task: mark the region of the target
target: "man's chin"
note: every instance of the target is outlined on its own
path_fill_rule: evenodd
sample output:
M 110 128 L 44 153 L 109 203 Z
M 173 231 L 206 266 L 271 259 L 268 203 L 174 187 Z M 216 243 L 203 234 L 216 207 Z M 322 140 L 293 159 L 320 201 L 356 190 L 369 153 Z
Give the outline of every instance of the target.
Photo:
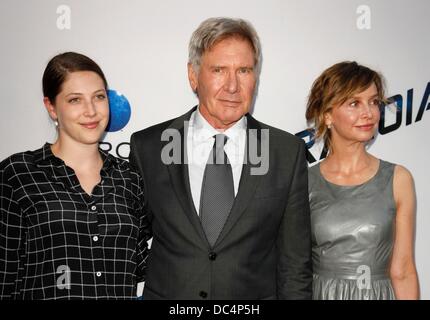
M 224 107 L 223 117 L 227 120 L 227 119 L 230 120 L 236 119 L 236 121 L 240 119 L 246 112 L 243 111 L 246 109 L 241 106 L 241 107 Z
M 240 114 L 240 115 L 233 117 L 225 117 L 222 119 L 220 119 L 222 123 L 226 126 L 230 126 L 229 127 L 233 125 L 237 122 L 242 118 L 243 114 Z

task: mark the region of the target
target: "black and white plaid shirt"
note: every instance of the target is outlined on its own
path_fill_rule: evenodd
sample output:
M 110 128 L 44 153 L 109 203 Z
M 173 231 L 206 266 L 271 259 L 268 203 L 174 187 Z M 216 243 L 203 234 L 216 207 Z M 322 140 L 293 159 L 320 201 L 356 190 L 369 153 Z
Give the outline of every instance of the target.
M 91 196 L 83 190 L 73 170 L 65 165 L 63 161 L 53 155 L 49 143 L 40 149 L 16 154 L 3 161 L 0 166 L 0 299 L 126 299 L 135 298 L 137 282 L 142 281 L 148 253 L 147 241 L 151 235 L 143 204 L 143 183 L 138 174 L 130 170 L 128 162 L 116 158 L 100 150 L 104 161 L 101 173 L 101 182 L 95 187 Z

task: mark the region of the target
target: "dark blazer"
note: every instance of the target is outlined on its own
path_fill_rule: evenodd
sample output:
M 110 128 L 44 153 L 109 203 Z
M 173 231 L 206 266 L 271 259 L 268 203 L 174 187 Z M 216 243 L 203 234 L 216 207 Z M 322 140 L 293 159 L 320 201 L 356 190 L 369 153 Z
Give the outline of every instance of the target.
M 144 299 L 312 299 L 312 280 L 310 214 L 308 199 L 307 163 L 305 157 L 305 145 L 302 140 L 288 133 L 261 123 L 247 113 L 247 129 L 247 138 L 258 129 L 269 129 L 269 169 L 265 175 L 251 175 L 252 163 L 244 164 L 237 195 L 229 217 L 214 247 L 210 247 L 194 206 L 190 190 L 187 164 L 164 164 L 161 159 L 161 151 L 168 142 L 162 141 L 161 136 L 165 129 L 177 129 L 182 138 L 182 143 L 186 142 L 184 121 L 188 121 L 195 107 L 183 116 L 148 128 L 133 134 L 131 138 L 130 162 L 143 174 L 146 206 L 152 224 L 153 240 L 147 263 Z M 186 154 L 186 149 L 182 147 L 182 161 Z

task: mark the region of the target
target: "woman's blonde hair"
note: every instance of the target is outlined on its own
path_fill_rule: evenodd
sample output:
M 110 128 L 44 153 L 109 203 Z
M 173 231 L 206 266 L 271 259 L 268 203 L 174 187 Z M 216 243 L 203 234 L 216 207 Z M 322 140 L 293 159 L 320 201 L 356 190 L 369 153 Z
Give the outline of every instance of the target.
M 345 61 L 336 64 L 325 70 L 313 83 L 308 99 L 306 111 L 306 119 L 313 127 L 315 134 L 315 139 L 323 138 L 326 148 L 331 149 L 330 142 L 331 134 L 325 123 L 325 115 L 331 111 L 334 105 L 341 104 L 356 94 L 365 90 L 374 83 L 377 89 L 378 98 L 382 103 L 386 103 L 384 84 L 383 78 L 381 74 L 365 66 L 361 65 L 354 61 Z

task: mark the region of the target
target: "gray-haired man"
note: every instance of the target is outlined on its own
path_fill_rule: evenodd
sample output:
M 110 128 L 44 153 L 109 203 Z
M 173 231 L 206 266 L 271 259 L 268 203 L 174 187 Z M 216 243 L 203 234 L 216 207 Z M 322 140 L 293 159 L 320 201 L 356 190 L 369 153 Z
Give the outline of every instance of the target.
M 131 138 L 130 160 L 143 176 L 146 195 L 146 204 L 152 224 L 153 238 L 151 252 L 148 259 L 144 299 L 311 299 L 312 286 L 311 245 L 305 147 L 304 142 L 290 134 L 257 121 L 248 113 L 252 104 L 261 63 L 261 46 L 256 32 L 248 22 L 238 19 L 212 18 L 203 22 L 193 34 L 189 46 L 188 74 L 191 87 L 198 97 L 199 105 L 180 117 L 134 133 Z

